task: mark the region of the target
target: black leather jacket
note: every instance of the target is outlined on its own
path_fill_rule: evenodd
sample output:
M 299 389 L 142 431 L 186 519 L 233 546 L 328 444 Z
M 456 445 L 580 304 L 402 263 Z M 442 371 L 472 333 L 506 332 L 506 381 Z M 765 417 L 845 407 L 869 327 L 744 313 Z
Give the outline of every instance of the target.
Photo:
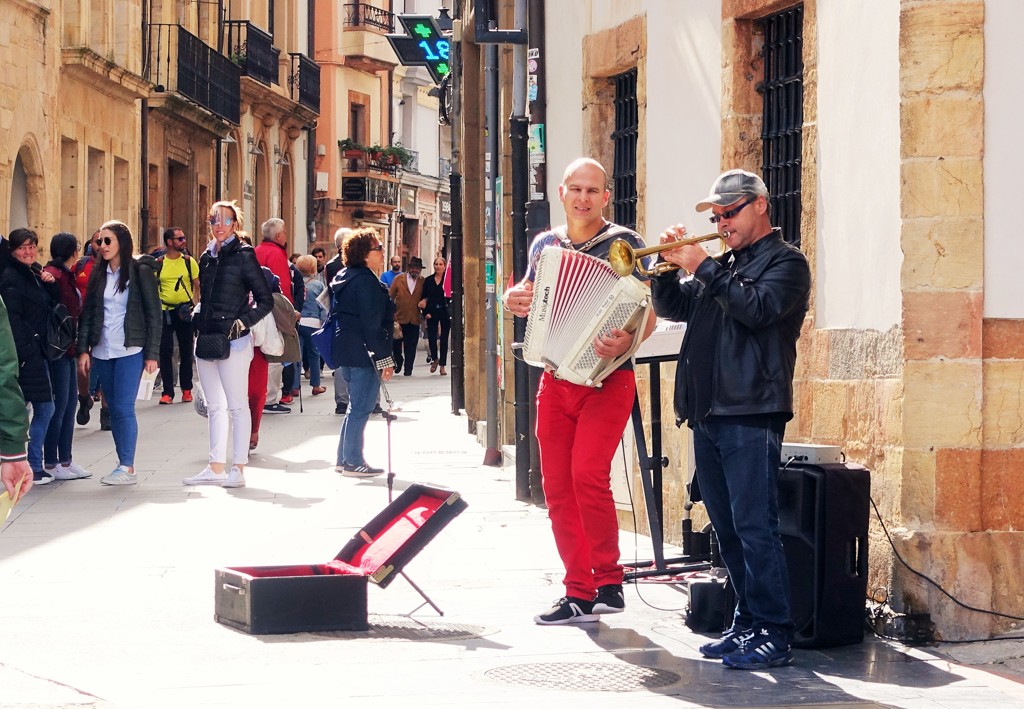
M 691 280 L 680 283 L 674 272 L 651 279 L 656 314 L 666 319 L 690 323 L 682 343 L 677 365 L 674 404 L 678 426 L 687 419 L 685 365 L 693 324 L 702 318 L 714 318 L 711 329 L 715 333 L 713 370 L 711 386 L 712 405 L 706 416 L 735 416 L 783 414 L 787 421 L 793 414 L 792 384 L 796 357 L 796 344 L 808 306 L 811 280 L 808 264 L 802 252 L 782 240 L 778 229 L 737 254 L 732 252 L 703 262 Z
M 228 334 L 232 324 L 238 318 L 247 328 L 238 336 L 247 334 L 250 327 L 269 313 L 273 306 L 273 297 L 265 276 L 252 247 L 243 243 L 237 237 L 222 244 L 216 257 L 206 250 L 200 258 L 199 272 L 201 299 L 200 312 L 194 316 L 193 323 L 199 333 L 207 332 Z M 249 294 L 253 295 L 254 305 L 250 305 Z

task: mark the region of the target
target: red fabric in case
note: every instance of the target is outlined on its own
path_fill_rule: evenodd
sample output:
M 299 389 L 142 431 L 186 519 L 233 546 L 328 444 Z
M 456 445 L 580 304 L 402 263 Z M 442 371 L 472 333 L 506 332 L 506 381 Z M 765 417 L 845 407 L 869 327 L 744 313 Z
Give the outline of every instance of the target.
M 332 573 L 353 573 L 371 575 L 383 566 L 423 525 L 445 501 L 445 499 L 431 496 L 419 496 L 399 514 L 394 517 L 375 538 L 370 538 L 366 531 L 361 532 L 366 544 L 354 554 L 347 562 L 336 559 L 327 565 L 338 570 Z

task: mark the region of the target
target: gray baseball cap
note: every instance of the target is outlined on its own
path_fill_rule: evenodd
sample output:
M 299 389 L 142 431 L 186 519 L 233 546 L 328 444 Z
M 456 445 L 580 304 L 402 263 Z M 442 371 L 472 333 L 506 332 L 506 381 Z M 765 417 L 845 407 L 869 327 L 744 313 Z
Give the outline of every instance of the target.
M 768 190 L 762 179 L 756 174 L 739 169 L 734 169 L 721 174 L 714 183 L 708 196 L 696 205 L 695 210 L 699 212 L 705 211 L 714 206 L 727 206 L 739 201 L 745 197 L 769 196 Z

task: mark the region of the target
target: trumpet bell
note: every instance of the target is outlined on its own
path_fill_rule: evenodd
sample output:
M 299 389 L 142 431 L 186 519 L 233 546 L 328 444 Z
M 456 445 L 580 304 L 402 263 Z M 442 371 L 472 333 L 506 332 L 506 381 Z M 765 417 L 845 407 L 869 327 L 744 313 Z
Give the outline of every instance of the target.
M 630 276 L 635 269 L 644 276 L 657 275 L 679 269 L 679 266 L 669 262 L 660 262 L 651 269 L 645 268 L 641 259 L 646 256 L 687 245 L 697 244 L 708 241 L 715 240 L 720 240 L 723 254 L 727 247 L 724 238 L 717 233 L 702 236 L 689 238 L 635 250 L 630 243 L 622 239 L 616 239 L 609 248 L 608 260 L 613 269 L 622 277 Z
M 613 269 L 622 277 L 626 277 L 632 274 L 636 265 L 636 253 L 632 246 L 626 241 L 622 239 L 616 239 L 611 245 L 609 249 L 608 260 Z

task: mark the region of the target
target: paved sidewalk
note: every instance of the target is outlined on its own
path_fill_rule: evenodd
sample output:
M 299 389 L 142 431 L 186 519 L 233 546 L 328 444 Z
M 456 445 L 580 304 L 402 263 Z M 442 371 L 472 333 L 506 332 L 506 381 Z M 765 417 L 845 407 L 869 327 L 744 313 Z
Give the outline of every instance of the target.
M 385 590 L 370 586 L 371 631 L 250 636 L 213 622 L 214 568 L 221 566 L 329 561 L 353 533 L 388 503 L 385 481 L 345 479 L 333 472 L 339 422 L 330 393 L 312 398 L 305 383 L 304 412 L 264 417 L 260 444 L 246 472 L 246 489 L 184 488 L 180 480 L 204 467 L 207 447 L 206 422 L 188 405 L 158 406 L 155 400 L 140 405 L 139 486 L 103 487 L 97 479 L 114 467 L 110 434 L 98 431 L 98 420 L 78 429 L 75 460 L 95 472 L 93 479 L 50 484 L 29 494 L 0 533 L 0 587 L 6 602 L 0 610 L 0 707 L 304 707 L 345 705 L 346 700 L 372 699 L 377 706 L 460 707 L 584 706 L 592 707 L 873 706 L 920 708 L 1024 707 L 1020 660 L 1022 641 L 957 648 L 960 665 L 931 650 L 908 650 L 873 639 L 851 647 L 796 652 L 796 665 L 765 674 L 734 671 L 700 657 L 696 648 L 707 639 L 689 632 L 680 618 L 686 599 L 672 584 L 650 583 L 626 587 L 627 612 L 585 626 L 539 627 L 531 618 L 561 594 L 559 566 L 544 510 L 515 501 L 512 471 L 482 466 L 484 450 L 467 432 L 466 418 L 450 414 L 449 377 L 430 376 L 421 363 L 412 377 L 397 377 L 390 389 L 403 408 L 390 430 L 396 494 L 411 482 L 433 483 L 459 491 L 470 505 L 407 568 L 408 574 L 447 614 L 440 618 L 427 607 L 405 617 L 421 600 L 401 578 Z M 367 460 L 383 467 L 387 461 L 387 425 L 375 416 L 367 428 Z M 650 556 L 649 539 L 622 533 L 623 556 Z

